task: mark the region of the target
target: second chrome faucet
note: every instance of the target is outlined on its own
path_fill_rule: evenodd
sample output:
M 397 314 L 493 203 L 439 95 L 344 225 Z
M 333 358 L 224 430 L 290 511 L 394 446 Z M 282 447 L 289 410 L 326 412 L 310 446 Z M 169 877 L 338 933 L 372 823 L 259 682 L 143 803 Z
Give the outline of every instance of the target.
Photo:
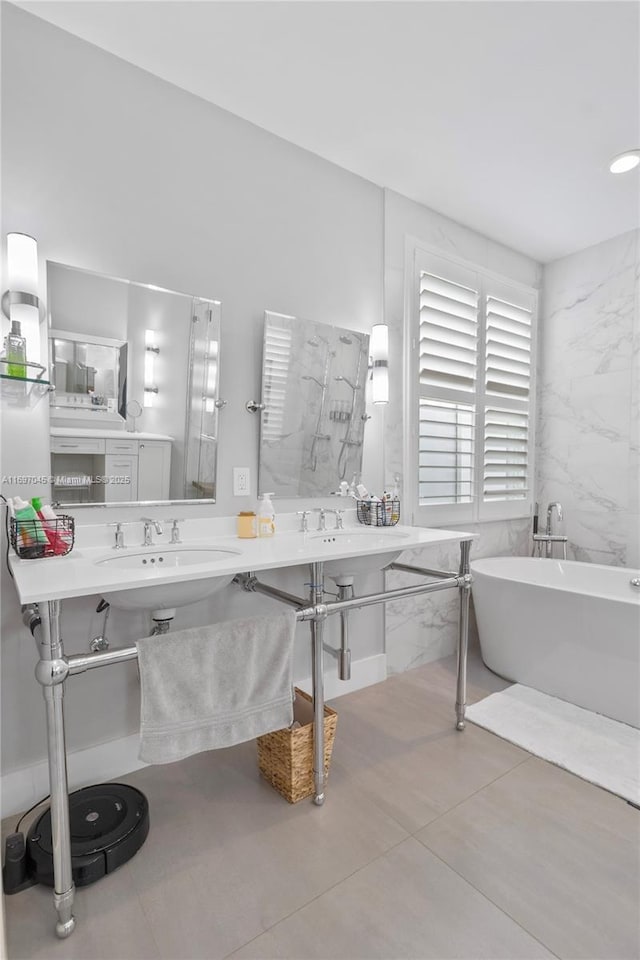
M 553 534 L 553 513 L 556 512 L 558 521 L 563 521 L 563 511 L 561 503 L 555 501 L 548 504 L 546 515 L 546 525 L 544 534 L 539 532 L 539 503 L 535 504 L 533 523 L 533 548 L 532 555 L 536 555 L 541 556 L 542 544 L 545 543 L 545 557 L 551 558 L 554 543 L 561 543 L 563 552 L 563 559 L 567 559 L 567 537 L 563 535 Z
M 144 524 L 144 533 L 143 546 L 148 546 L 153 545 L 152 532 L 152 528 L 154 528 L 157 535 L 160 536 L 163 532 L 162 524 L 157 519 L 146 517 L 142 517 L 141 519 Z

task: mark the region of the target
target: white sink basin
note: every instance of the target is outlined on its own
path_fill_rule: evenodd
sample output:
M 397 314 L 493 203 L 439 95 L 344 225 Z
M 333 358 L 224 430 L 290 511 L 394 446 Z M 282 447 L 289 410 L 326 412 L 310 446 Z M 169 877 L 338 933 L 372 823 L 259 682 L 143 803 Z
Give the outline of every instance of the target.
M 314 546 L 320 542 L 327 545 L 328 550 L 337 546 L 344 549 L 354 548 L 358 550 L 368 548 L 377 552 L 359 556 L 327 561 L 324 565 L 324 573 L 339 584 L 340 580 L 344 586 L 351 584 L 356 576 L 379 571 L 398 558 L 404 547 L 401 542 L 409 535 L 387 529 L 373 528 L 369 530 L 338 530 L 312 533 L 308 535 L 308 539 L 314 541 Z
M 132 610 L 169 610 L 201 600 L 220 590 L 231 582 L 234 574 L 180 582 L 157 584 L 152 582 L 156 575 L 160 576 L 168 569 L 181 569 L 227 559 L 232 555 L 239 555 L 240 551 L 230 549 L 177 547 L 135 552 L 108 557 L 97 561 L 96 565 L 148 573 L 151 582 L 147 585 L 133 589 L 103 593 L 104 599 L 114 607 Z

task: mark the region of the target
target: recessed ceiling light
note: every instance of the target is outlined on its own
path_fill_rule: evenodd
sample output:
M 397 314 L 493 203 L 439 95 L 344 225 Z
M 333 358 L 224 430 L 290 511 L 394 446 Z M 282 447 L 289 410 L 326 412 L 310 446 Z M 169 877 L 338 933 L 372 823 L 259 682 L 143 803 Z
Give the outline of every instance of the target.
M 622 173 L 630 171 L 640 164 L 640 150 L 634 149 L 620 154 L 613 158 L 609 166 L 610 172 L 615 173 Z

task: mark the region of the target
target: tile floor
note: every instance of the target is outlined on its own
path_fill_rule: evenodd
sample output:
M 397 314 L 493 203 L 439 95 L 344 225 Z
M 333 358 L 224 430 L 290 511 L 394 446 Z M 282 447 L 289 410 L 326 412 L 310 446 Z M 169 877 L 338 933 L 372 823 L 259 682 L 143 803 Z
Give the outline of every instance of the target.
M 640 954 L 640 813 L 619 799 L 471 725 L 461 734 L 453 729 L 454 661 L 450 657 L 337 700 L 339 722 L 326 804 L 320 809 L 305 801 L 291 807 L 258 776 L 253 743 L 162 767 L 150 767 L 121 779 L 140 787 L 149 798 L 152 826 L 148 841 L 135 858 L 114 874 L 76 894 L 77 930 L 67 942 L 54 939 L 51 891 L 38 886 L 6 899 L 9 960 L 76 958 L 83 960 L 151 958 L 464 958 L 592 958 L 596 960 L 635 960 Z M 470 664 L 469 702 L 506 685 L 483 668 L 476 654 Z

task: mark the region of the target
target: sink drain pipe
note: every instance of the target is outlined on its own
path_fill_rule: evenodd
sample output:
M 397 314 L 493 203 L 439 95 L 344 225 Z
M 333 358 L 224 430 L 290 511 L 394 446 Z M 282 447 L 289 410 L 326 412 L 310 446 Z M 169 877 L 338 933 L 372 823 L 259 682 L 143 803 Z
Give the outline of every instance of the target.
M 162 635 L 166 634 L 170 631 L 171 623 L 175 616 L 175 608 L 167 608 L 153 610 L 151 615 L 154 626 L 151 632 L 151 636 Z
M 338 660 L 338 678 L 343 681 L 351 680 L 351 652 L 349 644 L 349 610 L 341 610 L 339 614 L 340 620 L 340 648 L 336 649 L 328 643 L 324 643 L 324 651 Z M 344 578 L 343 582 L 335 581 L 338 587 L 337 602 L 354 599 L 353 578 Z

